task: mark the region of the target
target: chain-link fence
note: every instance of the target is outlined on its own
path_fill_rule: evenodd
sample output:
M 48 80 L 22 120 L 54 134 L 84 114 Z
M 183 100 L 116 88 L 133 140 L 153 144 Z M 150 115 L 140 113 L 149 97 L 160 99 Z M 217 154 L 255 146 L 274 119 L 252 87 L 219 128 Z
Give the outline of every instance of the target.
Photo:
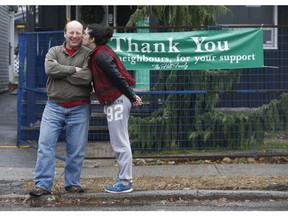
M 233 70 L 181 70 L 173 71 L 143 70 L 131 71 L 137 82 L 135 89 L 136 93 L 142 97 L 144 105 L 137 108 L 132 108 L 129 124 L 130 138 L 134 157 L 205 157 L 228 156 L 287 155 L 288 139 L 287 129 L 288 123 L 288 75 L 287 71 L 288 63 L 288 27 L 276 27 L 277 47 L 264 49 L 264 68 Z M 19 37 L 19 64 L 18 117 L 18 144 L 36 146 L 39 133 L 41 117 L 47 98 L 45 89 L 47 76 L 44 71 L 44 60 L 49 47 L 62 44 L 64 40 L 62 31 L 44 32 L 21 33 Z M 89 134 L 89 141 L 87 153 L 87 158 L 109 158 L 114 156 L 109 143 L 109 136 L 106 119 L 102 108 L 93 94 L 92 98 L 92 113 Z M 65 127 L 59 139 L 59 148 L 65 147 Z

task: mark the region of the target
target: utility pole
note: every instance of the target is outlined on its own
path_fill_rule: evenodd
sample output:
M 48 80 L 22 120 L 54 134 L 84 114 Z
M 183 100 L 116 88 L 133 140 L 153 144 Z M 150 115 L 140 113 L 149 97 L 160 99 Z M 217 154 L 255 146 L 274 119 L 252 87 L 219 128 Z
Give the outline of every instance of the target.
M 31 32 L 35 31 L 36 25 L 36 20 L 35 22 L 36 14 L 36 6 L 26 6 L 26 30 L 27 32 Z
M 65 24 L 66 24 L 71 21 L 71 6 L 68 6 L 67 4 L 66 9 L 66 15 Z

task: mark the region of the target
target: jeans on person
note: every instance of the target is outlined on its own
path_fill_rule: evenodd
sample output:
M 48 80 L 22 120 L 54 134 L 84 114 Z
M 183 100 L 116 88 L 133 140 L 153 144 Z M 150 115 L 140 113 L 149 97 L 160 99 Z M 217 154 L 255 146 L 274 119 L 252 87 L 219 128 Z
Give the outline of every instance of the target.
M 79 105 L 71 108 L 65 108 L 53 102 L 47 101 L 42 117 L 39 136 L 37 158 L 34 181 L 36 186 L 40 187 L 46 190 L 51 191 L 54 179 L 55 165 L 56 145 L 60 134 L 63 127 L 66 126 L 66 157 L 64 175 L 64 186 L 79 185 L 80 187 L 80 178 L 82 166 L 85 155 L 86 147 L 88 140 L 88 133 L 91 110 L 90 104 Z

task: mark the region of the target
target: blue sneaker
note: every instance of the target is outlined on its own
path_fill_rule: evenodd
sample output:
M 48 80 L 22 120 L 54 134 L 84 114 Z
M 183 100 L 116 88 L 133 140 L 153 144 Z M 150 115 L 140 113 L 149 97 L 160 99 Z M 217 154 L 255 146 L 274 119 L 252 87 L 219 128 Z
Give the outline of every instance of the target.
M 109 193 L 128 193 L 133 191 L 132 183 L 130 181 L 129 184 L 125 185 L 121 183 L 121 181 L 117 179 L 115 183 L 115 184 L 107 186 L 104 187 L 105 191 Z

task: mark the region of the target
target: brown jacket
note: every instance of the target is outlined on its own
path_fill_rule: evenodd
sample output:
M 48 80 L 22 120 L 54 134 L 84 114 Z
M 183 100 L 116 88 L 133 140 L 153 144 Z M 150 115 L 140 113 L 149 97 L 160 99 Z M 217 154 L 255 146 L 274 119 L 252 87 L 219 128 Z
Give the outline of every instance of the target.
M 45 59 L 45 72 L 48 76 L 46 88 L 47 90 L 48 99 L 53 102 L 70 102 L 80 100 L 90 100 L 90 94 L 92 89 L 91 84 L 92 74 L 88 66 L 88 61 L 91 50 L 86 47 L 82 46 L 71 56 L 67 53 L 64 44 L 60 46 L 55 46 L 49 49 Z M 83 69 L 77 72 L 75 67 L 79 67 Z M 56 60 L 57 62 L 53 61 Z

